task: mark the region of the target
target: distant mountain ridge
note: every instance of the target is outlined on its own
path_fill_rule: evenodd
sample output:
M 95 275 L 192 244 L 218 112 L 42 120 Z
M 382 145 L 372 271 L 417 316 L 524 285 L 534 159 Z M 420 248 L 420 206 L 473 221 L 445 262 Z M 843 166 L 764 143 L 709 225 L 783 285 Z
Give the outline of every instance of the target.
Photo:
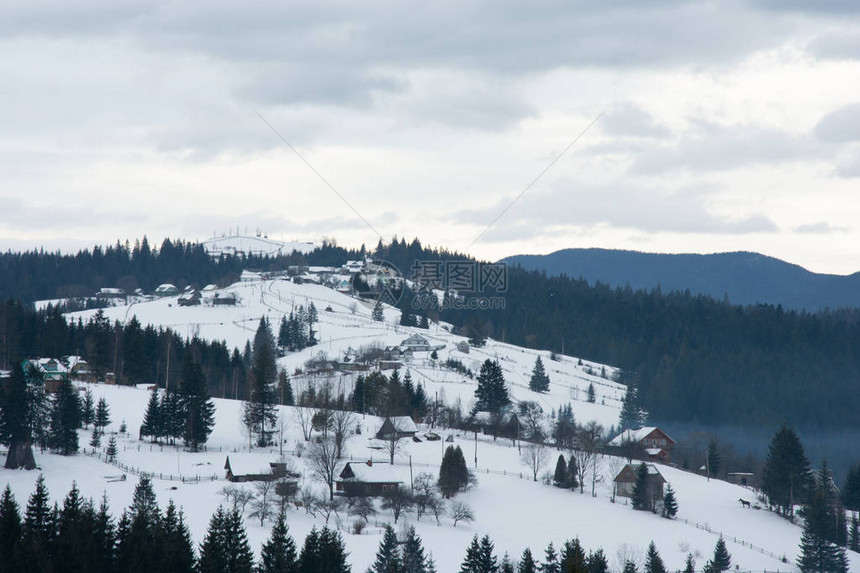
M 794 264 L 754 252 L 731 252 L 711 254 L 663 254 L 593 248 L 572 248 L 560 250 L 546 255 L 515 255 L 501 260 L 506 263 L 519 265 L 528 270 L 544 271 L 551 276 L 565 274 L 572 278 L 583 278 L 592 283 L 596 281 L 615 287 L 623 287 L 629 284 L 631 288 L 650 290 L 659 286 L 663 292 L 688 290 L 695 294 L 705 294 L 721 301 L 726 296 L 731 303 L 742 305 L 766 304 L 781 305 L 787 309 L 814 311 L 860 306 L 860 272 L 846 276 L 814 273 Z

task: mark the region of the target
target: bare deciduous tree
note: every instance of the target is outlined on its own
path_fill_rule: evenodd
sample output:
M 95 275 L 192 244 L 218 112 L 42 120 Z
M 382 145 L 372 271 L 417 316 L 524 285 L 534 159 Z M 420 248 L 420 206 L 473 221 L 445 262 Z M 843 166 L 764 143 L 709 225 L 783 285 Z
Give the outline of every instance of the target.
M 334 480 L 336 476 L 336 472 L 341 458 L 338 454 L 337 448 L 333 439 L 322 439 L 311 443 L 308 449 L 308 464 L 313 475 L 322 481 L 326 483 L 329 489 L 329 499 L 333 499 L 334 485 Z
M 544 444 L 528 444 L 521 449 L 520 457 L 521 463 L 530 469 L 533 474 L 533 480 L 537 482 L 537 476 L 540 471 L 546 464 L 550 455 L 549 450 Z
M 273 504 L 275 500 L 275 481 L 261 481 L 255 483 L 255 490 L 252 498 L 250 502 L 251 512 L 248 516 L 260 520 L 261 527 L 264 525 L 265 521 L 274 515 Z
M 464 502 L 455 502 L 451 504 L 450 512 L 455 528 L 459 521 L 470 522 L 474 521 L 474 513 L 471 507 Z
M 317 501 L 317 508 L 322 514 L 325 520 L 326 527 L 328 525 L 331 514 L 333 513 L 339 517 L 339 512 L 342 508 L 343 504 L 341 498 L 332 498 L 328 500 L 322 499 Z
M 310 409 L 302 407 L 296 407 L 294 410 L 296 419 L 301 429 L 305 441 L 309 441 L 310 439 L 312 428 L 312 421 L 313 413 Z
M 226 502 L 231 504 L 233 510 L 238 512 L 241 516 L 244 514 L 247 505 L 254 496 L 253 492 L 250 490 L 238 487 L 234 485 L 229 485 L 221 489 L 219 493 L 224 497 Z
M 382 509 L 391 510 L 393 514 L 395 525 L 401 514 L 411 508 L 414 503 L 414 498 L 409 490 L 400 487 L 396 487 L 388 491 L 383 494 L 383 500 L 381 504 Z
M 338 410 L 331 413 L 330 420 L 330 424 L 333 436 L 339 457 L 343 457 L 346 444 L 350 439 L 356 435 L 358 418 L 354 413 L 346 410 Z
M 354 515 L 363 519 L 367 523 L 370 517 L 376 514 L 377 512 L 374 504 L 372 498 L 363 496 L 355 496 L 347 498 L 348 511 L 349 515 Z

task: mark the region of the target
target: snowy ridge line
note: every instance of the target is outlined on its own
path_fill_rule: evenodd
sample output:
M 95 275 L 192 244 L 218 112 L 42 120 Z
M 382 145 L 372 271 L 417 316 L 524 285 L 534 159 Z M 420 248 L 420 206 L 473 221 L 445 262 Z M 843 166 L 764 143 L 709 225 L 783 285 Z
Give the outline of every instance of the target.
M 677 517 L 676 521 L 692 526 L 696 528 L 721 537 L 725 540 L 741 545 L 777 560 L 783 563 L 787 563 L 785 556 L 778 556 L 770 551 L 752 544 L 751 543 L 733 536 L 724 535 L 722 531 L 718 532 L 712 530 L 708 524 L 701 524 L 697 522 L 689 520 L 685 518 Z M 777 570 L 772 573 L 779 573 Z

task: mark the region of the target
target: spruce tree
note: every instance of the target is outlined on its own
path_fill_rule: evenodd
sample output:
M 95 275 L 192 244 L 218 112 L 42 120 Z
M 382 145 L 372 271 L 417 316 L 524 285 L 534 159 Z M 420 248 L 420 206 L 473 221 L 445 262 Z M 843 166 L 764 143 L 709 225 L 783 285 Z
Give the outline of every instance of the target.
M 160 523 L 161 551 L 158 573 L 181 573 L 194 570 L 196 559 L 190 533 L 181 510 L 178 510 L 171 499 Z
M 460 567 L 459 573 L 483 573 L 481 570 L 481 552 L 479 540 L 477 534 L 475 534 L 470 545 L 467 549 L 466 555 Z
M 715 573 L 721 573 L 730 569 L 731 565 L 731 557 L 728 551 L 724 540 L 721 535 L 715 546 L 714 555 L 712 559 L 708 564 L 709 570 Z
M 568 465 L 566 473 L 567 479 L 567 486 L 573 490 L 577 489 L 580 485 L 578 479 L 578 470 L 577 463 L 575 458 L 572 454 L 568 461 Z
M 35 469 L 36 465 L 32 450 L 33 432 L 29 421 L 38 419 L 35 411 L 36 407 L 28 392 L 27 379 L 20 363 L 15 361 L 10 377 L 6 382 L 6 392 L 0 392 L 0 442 L 8 446 L 8 451 L 4 468 L 9 469 L 23 468 L 28 470 Z
M 117 445 L 115 435 L 110 435 L 107 448 L 105 452 L 108 462 L 115 462 L 118 452 Z
M 587 391 L 587 401 L 590 403 L 595 403 L 596 399 L 596 395 L 595 390 L 593 383 L 589 383 L 589 385 Z
M 537 565 L 534 560 L 531 550 L 527 547 L 523 552 L 517 568 L 517 573 L 537 573 L 538 571 Z
M 560 454 L 558 458 L 553 478 L 553 484 L 558 487 L 568 487 L 567 468 L 567 464 L 562 454 Z
M 103 433 L 106 427 L 111 423 L 109 407 L 105 398 L 101 396 L 97 403 L 95 414 L 94 425 L 98 428 L 101 433 Z
M 548 375 L 546 374 L 544 366 L 540 356 L 538 356 L 535 361 L 531 377 L 529 383 L 529 387 L 532 391 L 544 393 L 548 391 L 550 381 Z
M 817 573 L 821 572 L 834 573 L 847 573 L 845 548 L 837 545 L 835 541 L 836 534 L 835 527 L 835 509 L 832 504 L 828 493 L 823 487 L 816 487 L 810 495 L 801 512 L 804 522 L 798 561 L 798 565 L 803 573 Z
M 499 569 L 498 560 L 494 553 L 494 545 L 493 543 L 488 535 L 484 535 L 480 543 L 480 571 L 483 573 L 498 573 Z
M 585 553 L 578 538 L 566 541 L 562 549 L 559 559 L 560 566 L 562 571 L 569 572 L 580 573 L 578 572 L 586 573 L 587 566 Z
M 186 352 L 180 383 L 181 407 L 184 417 L 184 424 L 183 439 L 185 444 L 193 452 L 197 452 L 200 446 L 206 442 L 213 429 L 215 408 L 214 404 L 209 397 L 206 380 L 201 368 L 193 359 L 191 352 Z
M 80 419 L 81 410 L 79 397 L 70 380 L 65 378 L 60 383 L 54 397 L 51 411 L 50 432 L 52 449 L 63 455 L 71 455 L 77 453 L 79 447 L 77 429 L 81 426 Z
M 504 407 L 510 404 L 510 401 L 501 366 L 498 361 L 487 359 L 482 365 L 480 372 L 477 378 L 477 387 L 475 391 L 476 403 L 474 407 L 474 411 L 484 411 L 497 413 Z
M 36 488 L 29 498 L 24 517 L 23 527 L 22 548 L 27 553 L 28 566 L 34 568 L 31 570 L 49 570 L 52 557 L 54 553 L 54 546 L 57 516 L 50 506 L 50 497 L 42 473 L 36 480 Z
M 685 568 L 683 573 L 695 573 L 695 561 L 692 554 L 688 552 L 685 563 Z
M 445 451 L 440 469 L 439 480 L 439 487 L 445 497 L 449 498 L 459 491 L 466 488 L 469 482 L 469 474 L 463 453 L 459 446 L 448 446 Z
M 659 554 L 653 541 L 650 542 L 646 556 L 643 573 L 668 573 L 662 559 Z
M 797 435 L 794 430 L 783 426 L 775 435 L 770 444 L 762 478 L 762 490 L 768 497 L 771 503 L 779 507 L 782 514 L 787 517 L 793 515 L 793 505 L 802 501 L 810 488 L 809 469 L 809 463 L 804 453 L 803 448 Z
M 0 573 L 13 573 L 12 556 L 17 554 L 21 542 L 23 527 L 18 505 L 11 491 L 11 487 L 7 484 L 0 501 L 0 552 L 5 558 L 0 560 Z
M 860 465 L 856 466 L 852 466 L 847 473 L 845 481 L 841 490 L 841 500 L 845 508 L 856 514 L 860 509 Z
M 286 523 L 286 517 L 284 512 L 280 512 L 273 528 L 270 538 L 263 546 L 260 558 L 259 573 L 296 573 L 298 569 L 298 557 L 295 542 L 289 534 L 289 529 Z
M 266 446 L 277 419 L 277 415 L 275 406 L 276 400 L 272 386 L 277 376 L 273 338 L 267 321 L 264 316 L 260 321 L 254 340 L 251 371 L 251 390 L 249 399 L 245 404 L 243 414 L 243 422 L 253 436 L 257 436 L 257 446 Z
M 709 477 L 718 477 L 721 467 L 721 456 L 719 450 L 719 445 L 716 439 L 712 438 L 709 442 L 706 457 L 707 455 L 707 470 Z
M 314 526 L 311 531 L 305 538 L 299 559 L 299 567 L 298 569 L 300 573 L 315 573 L 321 570 L 320 565 L 320 534 Z
M 635 562 L 630 560 L 626 560 L 624 564 L 624 569 L 623 567 L 622 573 L 639 573 Z
M 89 424 L 93 423 L 95 418 L 95 406 L 93 394 L 90 388 L 86 388 L 83 396 L 81 412 L 81 419 L 85 429 Z
M 468 343 L 475 348 L 481 348 L 485 346 L 487 338 L 484 331 L 484 327 L 476 316 L 473 317 L 468 324 L 467 329 Z
M 377 301 L 373 309 L 371 314 L 371 318 L 375 321 L 380 322 L 384 321 L 384 316 L 383 309 L 381 301 Z
M 541 573 L 561 573 L 561 566 L 559 562 L 559 557 L 553 543 L 550 541 L 545 551 L 544 559 L 540 566 Z
M 341 535 L 336 531 L 325 527 L 320 531 L 319 538 L 319 569 L 316 571 L 324 571 L 334 573 L 349 573 L 351 569 L 347 561 L 348 554 L 345 549 Z
M 622 401 L 622 408 L 619 417 L 619 431 L 631 429 L 637 429 L 643 426 L 645 422 L 646 415 L 640 404 L 637 388 L 632 382 L 628 384 L 625 395 Z
M 665 492 L 663 500 L 663 516 L 672 519 L 677 515 L 678 507 L 674 491 L 670 484 L 667 484 L 666 492 Z
M 648 484 L 648 468 L 644 462 L 637 467 L 636 479 L 632 493 L 632 506 L 634 510 L 647 510 L 651 509 L 651 500 L 649 499 Z
M 116 555 L 116 533 L 113 521 L 109 513 L 107 495 L 105 492 L 94 518 L 94 524 L 92 533 L 96 554 L 96 560 L 92 571 L 105 571 L 109 572 L 114 570 L 115 559 Z
M 603 550 L 599 548 L 595 551 L 590 553 L 587 560 L 587 573 L 609 573 L 609 569 L 608 560 Z
M 253 569 L 253 556 L 241 518 L 237 510 L 224 511 L 220 506 L 212 518 L 200 552 L 199 568 L 200 573 L 251 573 Z
M 386 525 L 383 537 L 380 543 L 375 560 L 369 571 L 372 573 L 403 573 L 404 569 L 397 538 L 393 529 L 390 525 Z
M 157 388 L 153 386 L 144 416 L 143 423 L 140 429 L 141 436 L 149 436 L 153 442 L 163 435 L 162 428 L 162 415 Z
M 94 448 L 98 448 L 101 447 L 101 434 L 96 426 L 92 431 L 91 438 L 89 442 L 89 445 Z
M 96 548 L 92 532 L 94 524 L 94 515 L 90 504 L 81 498 L 80 492 L 74 482 L 72 488 L 67 495 L 58 517 L 56 542 L 54 560 L 56 570 L 66 571 L 70 573 L 87 573 L 94 567 L 96 559 Z
M 405 538 L 403 542 L 402 553 L 403 573 L 428 573 L 428 558 L 425 553 L 421 538 L 416 533 L 414 526 L 410 526 L 406 531 Z

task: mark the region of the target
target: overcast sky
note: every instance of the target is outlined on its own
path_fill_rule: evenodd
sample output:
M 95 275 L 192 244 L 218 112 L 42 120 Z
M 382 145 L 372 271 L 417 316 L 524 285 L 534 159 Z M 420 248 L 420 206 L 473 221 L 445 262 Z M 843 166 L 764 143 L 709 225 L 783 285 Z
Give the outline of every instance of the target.
M 758 251 L 822 272 L 860 272 L 860 4 L 854 0 L 685 2 L 669 0 L 511 2 L 503 0 L 438 2 L 212 1 L 155 4 L 150 2 L 7 0 L 0 10 L 0 248 L 87 246 L 146 236 L 157 244 L 166 236 L 201 240 L 216 234 L 262 231 L 275 238 L 317 240 L 324 235 L 354 246 L 397 235 L 491 259 L 518 253 L 544 253 L 567 247 L 605 247 L 660 252 Z M 604 115 L 479 241 L 473 241 L 602 111 Z M 258 116 L 259 112 L 370 224 L 366 225 Z

